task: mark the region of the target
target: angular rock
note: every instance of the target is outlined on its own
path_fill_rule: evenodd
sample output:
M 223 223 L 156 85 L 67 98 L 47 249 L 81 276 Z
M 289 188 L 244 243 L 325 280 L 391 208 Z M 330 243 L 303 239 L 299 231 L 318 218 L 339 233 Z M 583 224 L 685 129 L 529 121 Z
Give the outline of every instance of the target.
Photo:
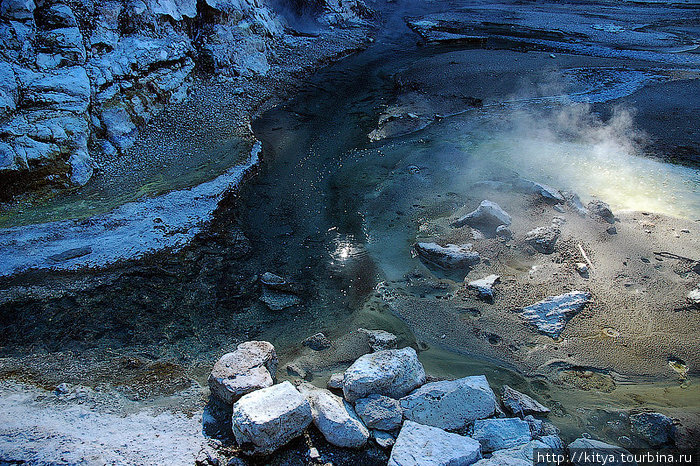
M 423 425 L 407 420 L 404 424 L 397 438 L 387 466 L 439 466 L 468 465 L 475 462 L 481 458 L 481 451 L 479 442 L 471 438 L 447 432 L 439 428 Z
M 528 423 L 520 419 L 514 418 L 502 418 L 500 419 L 490 419 L 476 420 L 474 423 L 472 437 L 480 442 L 484 452 L 492 452 L 498 450 L 514 447 L 528 442 L 532 439 Z
M 554 436 L 558 437 L 559 433 L 560 433 L 559 429 L 550 422 L 535 418 L 531 415 L 528 415 L 523 418 L 528 424 L 533 438 L 542 438 L 550 436 Z
M 336 374 L 332 374 L 327 383 L 327 387 L 330 389 L 342 389 L 343 387 L 344 375 L 343 373 L 334 373 Z
M 371 434 L 376 443 L 383 449 L 388 449 L 394 446 L 396 439 L 390 433 L 380 430 L 372 430 Z
M 532 466 L 533 463 L 530 461 L 506 455 L 494 455 L 491 457 L 482 459 L 475 463 L 474 462 L 474 466 Z
M 369 397 L 360 399 L 355 402 L 355 408 L 356 412 L 368 428 L 386 431 L 392 431 L 400 427 L 403 417 L 403 411 L 398 400 L 381 395 L 370 395 Z
M 468 288 L 476 291 L 479 298 L 485 301 L 489 302 L 493 302 L 494 296 L 494 291 L 493 289 L 494 285 L 500 281 L 500 276 L 493 274 L 480 279 L 468 282 Z
M 546 414 L 550 412 L 550 409 L 541 404 L 529 396 L 518 391 L 506 385 L 503 385 L 502 400 L 505 407 L 514 415 L 525 416 L 529 414 Z
M 440 428 L 446 430 L 460 430 L 473 421 L 494 415 L 497 403 L 495 395 L 484 375 L 464 377 L 460 379 L 427 383 L 400 400 L 401 406 L 404 411 L 404 417 L 415 422 Z
M 595 200 L 588 203 L 588 211 L 593 215 L 601 218 L 609 223 L 615 223 L 614 215 L 610 208 L 609 204 L 599 200 Z
M 480 262 L 480 257 L 478 253 L 472 250 L 471 244 L 458 245 L 448 244 L 445 248 L 435 243 L 428 243 L 422 242 L 416 244 L 414 248 L 417 254 L 425 260 L 444 269 L 469 268 Z
M 606 465 L 615 466 L 621 465 L 636 466 L 636 462 L 626 462 L 625 459 L 631 456 L 630 452 L 621 447 L 609 444 L 596 440 L 584 438 L 579 438 L 570 443 L 568 447 L 571 461 L 574 466 L 593 466 L 601 463 L 588 459 L 596 455 L 606 458 Z
M 425 382 L 425 371 L 417 356 L 416 352 L 411 347 L 400 349 L 386 350 L 364 355 L 359 358 L 345 371 L 343 390 L 345 398 L 351 403 L 361 398 L 365 398 L 372 394 L 379 394 L 388 396 L 392 398 L 400 398 Z
M 1 16 L 10 20 L 17 20 L 19 21 L 32 20 L 34 11 L 36 8 L 36 3 L 32 0 L 3 0 L 0 3 L 0 16 Z
M 239 344 L 234 352 L 228 353 L 221 357 L 215 364 L 208 380 L 212 394 L 225 403 L 232 404 L 242 396 L 253 391 L 271 386 L 275 378 L 278 361 L 273 345 L 263 341 L 250 341 Z
M 289 381 L 249 393 L 240 398 L 233 406 L 232 419 L 232 430 L 237 443 L 242 446 L 245 453 L 268 454 L 301 435 L 313 420 L 310 404 L 307 399 L 296 390 Z
M 557 437 L 551 436 L 543 440 L 533 440 L 524 444 L 505 449 L 498 450 L 493 452 L 492 458 L 501 458 L 506 461 L 509 458 L 529 462 L 529 464 L 533 464 L 534 452 L 537 449 L 550 449 L 556 453 L 563 452 L 564 447 L 562 441 Z
M 650 445 L 656 447 L 672 442 L 674 438 L 675 428 L 672 419 L 660 413 L 641 413 L 630 416 L 630 421 L 634 432 L 646 441 Z
M 544 254 L 550 254 L 554 252 L 556 243 L 560 235 L 560 230 L 555 226 L 537 227 L 526 234 L 525 241 L 529 243 L 535 250 Z
M 566 200 L 566 204 L 571 208 L 577 212 L 582 218 L 588 215 L 588 209 L 585 208 L 578 195 L 572 192 L 566 192 L 562 192 L 562 193 Z
M 340 397 L 325 389 L 319 389 L 308 384 L 303 384 L 299 389 L 310 402 L 314 424 L 324 436 L 328 442 L 338 447 L 353 448 L 359 448 L 366 444 L 369 437 L 369 431 L 359 418 L 351 405 Z
M 534 194 L 541 196 L 545 201 L 553 203 L 564 203 L 566 200 L 562 194 L 557 190 L 547 185 L 524 179 L 519 179 L 514 183 L 514 187 L 522 192 Z
M 591 297 L 591 293 L 580 291 L 573 291 L 568 293 L 547 298 L 532 305 L 523 308 L 520 312 L 521 317 L 530 323 L 536 326 L 539 331 L 554 338 L 559 337 L 567 322 L 575 315 L 582 310 L 586 303 L 590 301 Z
M 358 331 L 367 335 L 369 345 L 373 352 L 389 349 L 393 349 L 397 347 L 398 340 L 395 334 L 382 330 L 370 330 L 362 328 L 358 328 Z
M 329 339 L 322 333 L 317 333 L 305 339 L 301 344 L 315 351 L 321 351 L 331 347 L 331 343 Z
M 285 278 L 277 275 L 270 272 L 265 272 L 260 279 L 261 283 L 267 288 L 271 290 L 275 290 L 280 291 L 293 293 L 298 291 L 298 286 Z
M 290 293 L 274 291 L 275 290 L 264 289 L 260 299 L 271 311 L 279 311 L 299 304 L 302 300 L 297 296 Z
M 506 212 L 496 203 L 488 200 L 483 200 L 480 204 L 477 209 L 460 218 L 456 221 L 452 223 L 452 226 L 458 228 L 467 225 L 471 226 L 486 233 L 494 233 L 496 228 L 501 225 L 509 226 L 512 222 L 511 216 Z

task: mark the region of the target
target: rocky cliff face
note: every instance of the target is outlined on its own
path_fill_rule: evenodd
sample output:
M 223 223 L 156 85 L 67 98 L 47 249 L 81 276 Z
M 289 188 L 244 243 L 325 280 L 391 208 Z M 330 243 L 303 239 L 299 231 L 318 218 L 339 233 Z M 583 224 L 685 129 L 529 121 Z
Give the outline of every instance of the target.
M 185 98 L 195 73 L 212 74 L 222 77 L 265 75 L 269 71 L 268 56 L 274 52 L 275 44 L 285 33 L 285 20 L 280 12 L 313 14 L 315 23 L 331 25 L 360 21 L 369 11 L 361 0 L 319 0 L 312 2 L 278 0 L 1 0 L 0 5 L 0 197 L 44 184 L 69 186 L 87 184 L 102 157 L 120 155 L 134 144 L 139 128 L 167 105 Z

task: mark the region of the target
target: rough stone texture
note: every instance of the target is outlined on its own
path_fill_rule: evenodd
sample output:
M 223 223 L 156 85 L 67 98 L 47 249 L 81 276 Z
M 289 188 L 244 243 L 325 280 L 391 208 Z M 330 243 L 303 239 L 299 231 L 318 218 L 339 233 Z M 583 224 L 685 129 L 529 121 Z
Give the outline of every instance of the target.
M 598 463 L 586 461 L 586 456 L 581 454 L 573 454 L 576 452 L 586 452 L 590 455 L 594 455 L 597 453 L 605 456 L 608 460 L 607 464 L 612 466 L 621 465 L 631 465 L 637 463 L 623 462 L 624 458 L 629 457 L 630 452 L 620 447 L 596 440 L 584 438 L 579 438 L 570 443 L 568 447 L 571 457 L 573 466 L 591 466 Z
M 552 436 L 547 436 L 549 437 L 538 440 L 534 440 L 520 445 L 505 449 L 497 450 L 492 453 L 492 458 L 499 458 L 505 461 L 509 459 L 525 461 L 533 465 L 534 449 L 550 449 L 556 453 L 563 452 L 564 447 L 562 441 L 558 437 Z
M 379 394 L 388 396 L 392 398 L 400 398 L 425 382 L 425 371 L 417 356 L 416 352 L 411 347 L 400 349 L 386 350 L 364 355 L 359 358 L 345 371 L 343 390 L 345 398 L 352 403 L 359 399 L 364 398 L 372 394 Z
M 477 209 L 460 218 L 451 225 L 456 228 L 468 225 L 488 233 L 493 233 L 498 226 L 503 225 L 509 226 L 512 221 L 511 216 L 506 212 L 496 203 L 488 200 L 483 200 L 480 204 Z
M 439 466 L 468 465 L 475 462 L 481 458 L 480 443 L 472 438 L 446 432 L 438 428 L 423 425 L 407 420 L 404 424 L 397 438 L 388 463 L 389 466 Z
M 533 462 L 522 459 L 504 455 L 500 455 L 496 456 L 493 456 L 489 458 L 482 459 L 473 464 L 476 466 L 527 466 L 532 465 Z
M 544 254 L 550 254 L 554 252 L 556 243 L 560 235 L 560 229 L 553 225 L 551 226 L 539 227 L 532 230 L 527 233 L 525 239 L 535 250 Z
M 368 338 L 368 342 L 373 352 L 396 348 L 399 339 L 392 333 L 382 330 L 370 330 L 359 327 L 358 331 L 366 334 Z
M 312 421 L 312 414 L 310 405 L 306 398 L 294 388 L 290 382 L 283 383 L 252 392 L 242 397 L 233 405 L 232 422 L 233 433 L 237 443 L 242 446 L 245 452 L 260 454 L 268 454 L 295 438 L 301 435 Z
M 366 426 L 372 429 L 377 429 L 385 431 L 392 431 L 400 427 L 403 417 L 403 412 L 399 401 L 382 395 L 371 395 L 368 397 L 357 400 L 355 404 L 355 410 Z
M 300 303 L 301 299 L 294 294 L 267 289 L 264 289 L 260 299 L 271 311 L 279 311 L 296 305 Z
M 472 267 L 480 262 L 480 257 L 478 253 L 472 250 L 472 244 L 457 245 L 448 244 L 445 248 L 435 243 L 428 243 L 422 242 L 416 244 L 414 248 L 417 254 L 422 258 L 442 268 L 448 269 Z
M 522 318 L 536 326 L 539 331 L 556 339 L 560 335 L 569 319 L 582 310 L 585 304 L 589 302 L 591 298 L 591 294 L 587 292 L 577 291 L 573 291 L 565 294 L 547 298 L 532 305 L 523 308 L 520 312 Z
M 511 230 L 508 226 L 504 225 L 501 225 L 496 228 L 495 232 L 496 236 L 504 240 L 510 240 L 513 236 L 513 234 Z
M 214 74 L 220 79 L 267 74 L 270 67 L 268 59 L 284 34 L 283 20 L 275 10 L 282 4 L 255 0 L 210 0 L 199 3 L 195 0 L 118 0 L 71 2 L 37 2 L 30 0 L 3 0 L 0 4 L 0 134 L 0 178 L 20 179 L 17 191 L 48 182 L 57 186 L 87 184 L 99 161 L 128 150 L 135 142 L 139 128 L 169 104 L 186 98 L 197 63 L 202 71 Z M 341 25 L 361 22 L 371 11 L 360 1 L 321 0 L 317 14 L 322 23 Z
M 331 347 L 331 343 L 329 339 L 322 333 L 317 333 L 307 338 L 302 342 L 303 346 L 309 347 L 311 349 L 315 351 L 321 351 Z
M 598 200 L 594 200 L 589 203 L 587 207 L 589 212 L 594 216 L 598 217 L 610 223 L 614 223 L 614 215 L 610 208 L 608 204 L 602 201 Z
M 491 416 L 496 412 L 496 397 L 484 375 L 479 376 L 472 376 L 450 381 L 442 381 L 427 383 L 400 400 L 401 405 L 404 410 L 404 417 L 413 421 L 447 430 L 456 430 L 463 429 L 469 422 Z
M 700 284 L 697 286 L 687 294 L 687 300 L 693 305 L 697 307 L 700 307 Z
M 331 375 L 327 383 L 327 387 L 330 389 L 342 389 L 343 387 L 344 375 L 343 373 L 336 373 Z
M 522 416 L 530 414 L 545 414 L 550 412 L 550 409 L 541 404 L 529 396 L 518 391 L 506 385 L 503 385 L 502 400 L 504 405 L 512 414 Z
M 232 404 L 242 396 L 253 391 L 271 386 L 275 378 L 278 362 L 275 350 L 272 344 L 262 341 L 249 341 L 238 345 L 236 350 L 221 357 L 215 364 L 208 380 L 212 394 L 227 404 Z
M 472 437 L 480 442 L 484 452 L 492 452 L 498 450 L 505 449 L 527 443 L 531 440 L 531 435 L 528 423 L 520 419 L 514 418 L 503 418 L 499 419 L 492 419 L 476 420 L 474 424 Z
M 381 448 L 388 449 L 394 446 L 396 439 L 389 433 L 384 431 L 378 430 L 372 430 L 371 433 L 375 441 Z
M 673 441 L 675 429 L 672 419 L 660 413 L 641 413 L 630 416 L 630 421 L 633 431 L 652 446 L 660 446 Z
M 359 448 L 366 444 L 369 437 L 369 430 L 358 417 L 354 409 L 347 401 L 325 389 L 319 389 L 309 384 L 301 384 L 299 390 L 308 400 L 311 406 L 314 425 L 318 428 L 328 442 L 336 446 L 350 448 Z
M 493 290 L 494 285 L 500 281 L 500 276 L 493 274 L 480 279 L 468 282 L 467 287 L 476 291 L 479 298 L 488 302 L 493 302 L 494 297 Z

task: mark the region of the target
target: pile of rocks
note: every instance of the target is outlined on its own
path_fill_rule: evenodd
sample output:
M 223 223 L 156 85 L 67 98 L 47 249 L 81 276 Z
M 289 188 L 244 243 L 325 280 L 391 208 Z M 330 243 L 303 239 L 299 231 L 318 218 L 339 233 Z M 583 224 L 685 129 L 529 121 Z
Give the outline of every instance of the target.
M 270 343 L 254 341 L 240 344 L 236 351 L 223 356 L 215 365 L 209 380 L 213 395 L 232 406 L 232 431 L 241 453 L 252 455 L 267 455 L 303 434 L 312 423 L 330 444 L 344 448 L 363 448 L 371 439 L 382 448 L 391 449 L 389 465 L 506 464 L 532 464 L 533 450 L 543 448 L 561 452 L 565 449 L 556 429 L 550 422 L 533 417 L 547 414 L 549 409 L 534 399 L 507 386 L 503 387 L 502 405 L 512 418 L 503 413 L 496 395 L 483 374 L 459 379 L 427 382 L 426 374 L 414 348 L 384 349 L 360 356 L 342 375 L 336 374 L 329 380 L 329 389 L 319 388 L 302 381 L 273 384 L 277 362 L 274 349 Z M 649 421 L 657 419 L 646 415 L 636 424 L 660 438 L 664 433 Z M 573 445 L 595 442 L 594 447 L 620 448 L 587 439 L 578 439 Z

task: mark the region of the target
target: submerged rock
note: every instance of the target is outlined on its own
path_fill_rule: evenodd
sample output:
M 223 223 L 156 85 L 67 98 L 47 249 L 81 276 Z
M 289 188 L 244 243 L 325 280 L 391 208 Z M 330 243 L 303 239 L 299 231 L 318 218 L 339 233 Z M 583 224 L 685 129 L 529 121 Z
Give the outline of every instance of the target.
M 652 446 L 660 446 L 669 443 L 674 439 L 675 429 L 672 419 L 660 413 L 641 413 L 630 416 L 630 420 L 633 431 L 637 434 Z
M 458 245 L 448 244 L 445 248 L 435 243 L 426 243 L 422 242 L 416 244 L 414 248 L 418 255 L 422 258 L 444 269 L 469 268 L 480 262 L 480 257 L 478 253 L 472 250 L 471 244 Z
M 322 333 L 317 333 L 305 339 L 301 344 L 315 351 L 321 351 L 331 347 L 331 343 L 329 339 Z
M 560 229 L 552 224 L 551 226 L 541 227 L 536 228 L 530 231 L 526 234 L 525 241 L 529 243 L 535 250 L 544 254 L 550 254 L 554 252 L 556 243 L 560 235 Z
M 484 375 L 464 377 L 460 379 L 427 383 L 400 400 L 401 406 L 404 411 L 404 417 L 415 422 L 436 427 L 447 430 L 460 430 L 473 421 L 491 416 L 495 413 L 497 404 L 495 395 Z
M 369 397 L 360 399 L 355 402 L 355 410 L 367 427 L 387 431 L 392 431 L 400 427 L 403 417 L 403 412 L 400 404 L 398 400 L 381 395 L 370 395 Z
M 268 454 L 301 435 L 313 420 L 310 404 L 304 396 L 296 390 L 290 382 L 286 382 L 259 390 L 245 395 L 234 404 L 232 416 L 232 430 L 237 443 L 248 453 L 263 454 Z
M 516 418 L 503 418 L 501 419 L 492 419 L 476 420 L 474 424 L 472 437 L 480 442 L 482 447 L 482 451 L 489 452 L 509 448 L 529 442 L 531 439 L 530 429 L 527 422 Z
M 601 441 L 585 438 L 579 438 L 570 443 L 568 447 L 571 461 L 574 466 L 593 466 L 601 463 L 591 459 L 595 455 L 606 458 L 606 465 L 614 466 L 623 465 L 636 466 L 636 462 L 625 461 L 626 458 L 633 458 L 630 452 L 621 447 L 605 443 Z
M 456 221 L 452 223 L 452 226 L 457 228 L 468 225 L 487 233 L 495 233 L 496 228 L 502 225 L 509 226 L 512 222 L 511 216 L 506 212 L 496 203 L 488 200 L 484 200 L 480 204 L 477 209 L 460 218 Z
M 560 335 L 568 321 L 575 315 L 582 310 L 585 304 L 589 302 L 591 298 L 591 294 L 587 292 L 577 291 L 573 291 L 568 293 L 547 298 L 532 305 L 523 308 L 520 312 L 522 318 L 536 326 L 539 331 L 556 339 Z
M 418 358 L 414 349 L 408 347 L 402 349 L 386 350 L 364 355 L 359 358 L 345 371 L 343 390 L 345 398 L 352 403 L 361 398 L 365 398 L 372 394 L 379 394 L 388 396 L 392 398 L 400 398 L 425 382 L 426 377 L 424 369 Z
M 358 331 L 367 335 L 369 345 L 373 352 L 389 349 L 392 349 L 396 348 L 398 341 L 397 337 L 392 333 L 382 330 L 370 330 L 359 327 Z
M 550 409 L 541 404 L 529 396 L 518 391 L 506 385 L 503 386 L 502 401 L 506 408 L 513 414 L 523 416 L 530 414 L 546 414 L 550 412 Z
M 271 311 L 279 311 L 299 304 L 302 300 L 297 296 L 290 293 L 282 292 L 266 289 L 264 289 L 260 299 Z
M 475 462 L 481 458 L 481 450 L 480 443 L 472 438 L 446 432 L 438 428 L 420 424 L 407 420 L 404 424 L 397 438 L 387 466 L 437 466 L 468 465 Z
M 209 386 L 212 394 L 225 403 L 232 404 L 242 396 L 253 391 L 271 386 L 275 378 L 278 362 L 274 346 L 268 342 L 262 341 L 249 341 L 238 345 L 235 351 L 224 355 L 216 362 L 208 379 Z
M 500 276 L 493 274 L 477 280 L 468 282 L 467 287 L 476 291 L 479 298 L 483 300 L 488 302 L 492 302 L 494 298 L 493 289 L 494 285 L 500 281 Z
M 351 405 L 340 397 L 325 389 L 320 389 L 308 384 L 302 384 L 299 389 L 308 400 L 311 407 L 314 424 L 324 436 L 328 442 L 335 446 L 347 448 L 359 448 L 366 444 L 369 437 L 369 431 L 359 418 Z

